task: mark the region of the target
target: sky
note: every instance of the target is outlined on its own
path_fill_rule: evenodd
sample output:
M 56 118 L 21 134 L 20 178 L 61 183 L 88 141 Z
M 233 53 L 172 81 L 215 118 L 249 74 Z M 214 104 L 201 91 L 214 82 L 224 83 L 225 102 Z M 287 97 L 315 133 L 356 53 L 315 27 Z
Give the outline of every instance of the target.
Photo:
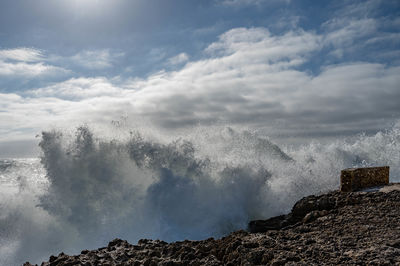
M 133 126 L 150 126 L 166 132 L 219 125 L 258 129 L 275 139 L 320 139 L 328 137 L 349 136 L 363 132 L 370 135 L 399 122 L 400 115 L 400 2 L 396 0 L 369 0 L 365 1 L 337 0 L 333 1 L 303 0 L 110 0 L 1 0 L 0 6 L 0 157 L 28 154 L 35 147 L 41 131 L 53 128 L 73 128 L 82 124 L 95 125 L 107 125 L 122 121 Z

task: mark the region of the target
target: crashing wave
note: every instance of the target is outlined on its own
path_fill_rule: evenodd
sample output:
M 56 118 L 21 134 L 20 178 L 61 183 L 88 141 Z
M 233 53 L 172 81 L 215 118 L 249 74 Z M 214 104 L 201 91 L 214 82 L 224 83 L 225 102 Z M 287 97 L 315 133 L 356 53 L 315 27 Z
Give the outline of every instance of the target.
M 1 181 L 16 187 L 12 192 L 0 194 L 0 228 L 7 228 L 0 231 L 0 265 L 17 264 L 27 260 L 38 262 L 52 254 L 59 252 L 75 253 L 84 248 L 94 248 L 105 244 L 111 239 L 118 237 L 134 242 L 141 238 L 162 239 L 168 241 L 187 239 L 203 239 L 209 237 L 219 237 L 232 231 L 245 228 L 250 220 L 266 218 L 288 212 L 295 201 L 306 195 L 319 193 L 337 188 L 340 170 L 349 167 L 376 165 L 390 165 L 392 182 L 400 176 L 400 130 L 397 126 L 372 136 L 360 135 L 353 141 L 338 141 L 328 144 L 314 143 L 293 148 L 277 146 L 267 138 L 248 131 L 239 132 L 229 128 L 193 137 L 182 138 L 169 142 L 155 140 L 146 134 L 132 133 L 126 138 L 115 139 L 98 136 L 86 126 L 81 126 L 72 134 L 59 131 L 44 131 L 40 145 L 42 152 L 40 162 L 33 160 L 28 163 L 22 161 L 2 162 L 0 166 Z

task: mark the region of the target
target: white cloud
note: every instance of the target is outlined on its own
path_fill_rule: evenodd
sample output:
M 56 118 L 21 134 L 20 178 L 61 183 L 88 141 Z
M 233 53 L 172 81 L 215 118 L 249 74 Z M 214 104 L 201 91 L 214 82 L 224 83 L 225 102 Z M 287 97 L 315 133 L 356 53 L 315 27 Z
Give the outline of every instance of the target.
M 10 49 L 0 50 L 0 76 L 6 77 L 17 78 L 25 77 L 26 78 L 32 78 L 42 76 L 51 76 L 69 73 L 69 71 L 63 68 L 51 65 L 45 64 L 44 62 L 46 59 L 41 51 L 36 49 L 30 48 L 17 48 L 15 49 Z
M 326 67 L 321 74 L 314 76 L 310 73 L 298 70 L 299 66 L 308 60 L 311 55 L 321 49 L 323 37 L 310 32 L 300 31 L 291 32 L 278 36 L 270 34 L 265 28 L 237 28 L 224 33 L 217 42 L 211 44 L 206 50 L 211 57 L 195 62 L 190 62 L 178 72 L 161 72 L 144 80 L 134 82 L 131 87 L 141 89 L 136 92 L 133 104 L 138 112 L 151 118 L 164 126 L 174 127 L 207 122 L 223 121 L 269 127 L 276 131 L 307 132 L 325 130 L 333 134 L 338 131 L 356 131 L 380 128 L 386 117 L 400 116 L 400 110 L 396 100 L 400 98 L 398 87 L 400 83 L 400 68 L 368 63 L 351 63 Z M 313 128 L 317 123 L 320 129 Z
M 39 63 L 12 62 L 5 62 L 0 60 L 0 76 L 10 77 L 14 78 L 18 78 L 22 77 L 31 78 L 42 76 L 48 76 L 61 75 L 69 73 L 69 71 L 60 67 L 53 66 L 51 65 L 47 65 L 41 62 Z
M 391 53 L 394 51 L 388 51 L 388 47 L 391 43 L 395 44 L 398 39 L 396 28 L 398 22 L 398 18 L 390 15 L 386 16 L 379 15 L 381 8 L 389 8 L 395 2 L 376 0 L 370 0 L 366 1 L 355 1 L 354 3 L 343 5 L 334 12 L 334 16 L 330 19 L 323 23 L 321 29 L 325 31 L 324 38 L 324 45 L 332 49 L 329 54 L 337 58 L 346 58 L 347 60 L 355 55 L 360 56 L 360 51 L 368 51 L 364 58 L 372 59 L 383 58 L 387 52 Z M 387 3 L 388 7 L 384 7 Z
M 170 72 L 162 71 L 144 79 L 121 80 L 117 82 L 103 77 L 91 78 L 76 78 L 32 91 L 25 95 L 7 94 L 0 95 L 0 129 L 24 127 L 42 129 L 48 124 L 57 123 L 64 125 L 75 124 L 82 122 L 107 123 L 123 114 L 144 120 L 162 127 L 178 128 L 199 123 L 205 124 L 223 121 L 234 124 L 267 128 L 270 132 L 278 134 L 331 134 L 364 130 L 377 129 L 390 120 L 400 116 L 399 98 L 400 68 L 376 63 L 360 62 L 326 66 L 318 76 L 299 68 L 325 45 L 323 36 L 301 30 L 288 32 L 282 35 L 274 35 L 264 28 L 237 28 L 222 34 L 216 42 L 209 45 L 202 60 L 189 62 L 180 69 Z
M 125 53 L 111 51 L 108 49 L 103 49 L 101 50 L 84 50 L 72 55 L 58 56 L 60 55 L 51 55 L 45 60 L 57 65 L 67 66 L 73 69 L 80 68 L 91 70 L 101 70 L 111 68 Z
M 7 61 L 7 60 L 11 60 L 27 62 L 32 62 L 39 61 L 43 59 L 43 55 L 42 51 L 36 49 L 23 47 L 21 48 L 0 50 L 0 60 Z
M 244 28 L 235 28 L 221 35 L 218 41 L 208 46 L 206 50 L 208 53 L 219 56 L 225 56 L 225 60 L 242 58 L 240 59 L 251 63 L 259 62 L 260 63 L 282 62 L 284 63 L 296 59 L 302 60 L 306 55 L 321 48 L 321 37 L 315 34 L 302 31 L 303 30 L 291 31 L 283 35 L 277 36 L 272 36 L 268 30 L 263 28 L 252 28 L 248 29 Z
M 1 131 L 0 141 L 9 141 L 27 138 L 31 139 L 42 130 L 51 127 L 67 128 L 76 126 L 81 123 L 102 124 L 109 124 L 114 119 L 118 119 L 125 109 L 129 109 L 129 99 L 122 97 L 110 97 L 106 96 L 96 97 L 89 99 L 83 99 L 80 101 L 72 101 L 60 98 L 48 96 L 36 97 L 21 96 L 14 93 L 0 93 L 0 133 Z
M 122 89 L 115 86 L 110 83 L 106 78 L 102 77 L 95 78 L 73 78 L 63 82 L 57 83 L 53 85 L 33 90 L 27 93 L 36 97 L 53 97 L 78 101 L 79 100 L 98 97 L 111 96 L 116 96 L 121 95 Z
M 353 3 L 349 2 L 344 5 L 338 5 L 342 7 L 340 8 L 335 11 L 335 17 L 344 17 L 342 18 L 350 17 L 362 19 L 360 18 L 366 18 L 375 12 L 380 9 L 380 7 L 384 1 L 380 0 L 365 0 L 363 1 L 353 1 Z
M 88 69 L 103 69 L 112 67 L 113 63 L 114 63 L 116 58 L 123 56 L 123 54 L 121 53 L 112 54 L 109 50 L 105 49 L 106 50 L 89 50 L 81 52 L 75 55 L 70 58 L 73 62 L 84 67 Z
M 323 26 L 329 30 L 329 32 L 324 39 L 326 44 L 330 44 L 339 49 L 349 48 L 349 46 L 353 45 L 354 41 L 361 38 L 369 36 L 376 31 L 377 27 L 377 23 L 375 19 L 346 20 L 348 19 L 339 18 L 328 21 Z
M 189 60 L 189 56 L 185 53 L 181 53 L 177 55 L 168 59 L 169 64 L 174 65 L 178 65 L 184 63 L 185 63 Z

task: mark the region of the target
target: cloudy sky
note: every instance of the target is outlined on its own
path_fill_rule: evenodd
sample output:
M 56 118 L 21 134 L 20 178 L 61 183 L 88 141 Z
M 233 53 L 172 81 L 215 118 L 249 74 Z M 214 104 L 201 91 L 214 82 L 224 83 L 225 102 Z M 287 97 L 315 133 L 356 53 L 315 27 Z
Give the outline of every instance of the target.
M 42 130 L 54 127 L 73 127 L 83 124 L 107 124 L 123 119 L 154 126 L 166 131 L 185 128 L 222 124 L 263 129 L 273 138 L 295 137 L 318 138 L 329 136 L 348 136 L 362 132 L 372 133 L 396 123 L 400 117 L 400 2 L 396 0 L 376 0 L 362 1 L 340 0 L 330 1 L 308 0 L 59 0 L 1 0 L 0 5 L 0 148 L 9 151 L 18 145 L 27 146 Z

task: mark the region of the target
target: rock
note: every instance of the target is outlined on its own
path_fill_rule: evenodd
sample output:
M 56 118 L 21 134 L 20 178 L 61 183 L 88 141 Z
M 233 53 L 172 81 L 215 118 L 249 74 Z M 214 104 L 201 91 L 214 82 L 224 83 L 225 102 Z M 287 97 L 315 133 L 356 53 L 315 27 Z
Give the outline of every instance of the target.
M 282 215 L 265 220 L 258 220 L 250 221 L 248 226 L 248 230 L 252 233 L 259 233 L 268 231 L 273 230 L 278 230 L 286 227 L 295 225 L 296 223 L 309 221 L 310 219 L 314 220 L 319 217 L 326 215 L 326 212 L 336 207 L 337 201 L 336 196 L 340 194 L 336 193 L 333 194 L 317 196 L 312 195 L 312 196 L 305 197 L 296 203 L 293 207 L 291 213 L 286 215 Z
M 313 221 L 322 216 L 326 215 L 328 212 L 325 210 L 321 211 L 313 211 L 309 213 L 303 218 L 302 222 L 304 223 L 308 223 Z
M 345 169 L 341 171 L 340 184 L 341 182 L 340 189 L 342 192 L 346 192 L 357 191 L 366 188 L 387 185 L 389 182 L 389 166 L 385 166 L 381 167 L 356 168 Z
M 54 256 L 50 256 L 49 261 L 50 262 L 52 262 L 56 260 L 58 258 Z
M 248 226 L 248 230 L 252 233 L 261 232 L 265 232 L 269 230 L 277 230 L 282 228 L 284 223 L 287 218 L 287 216 L 286 215 L 283 215 L 275 217 L 265 220 L 258 220 L 250 221 L 250 222 Z
M 105 248 L 90 251 L 86 250 L 75 256 L 71 256 L 61 253 L 57 256 L 51 256 L 49 262 L 43 262 L 41 266 L 66 265 L 261 265 L 317 265 L 321 264 L 334 265 L 362 264 L 387 265 L 400 265 L 400 186 L 391 185 L 391 188 L 375 192 L 357 192 L 343 193 L 336 191 L 318 196 L 307 196 L 296 203 L 289 214 L 271 218 L 265 221 L 260 220 L 250 223 L 250 227 L 264 232 L 250 233 L 243 231 L 234 232 L 220 239 L 208 239 L 200 241 L 183 241 L 171 243 L 146 239 L 140 240 L 137 245 L 131 245 L 126 240 L 115 239 Z M 25 266 L 33 266 L 28 261 Z
M 396 241 L 392 241 L 389 243 L 387 245 L 394 248 L 400 249 L 400 240 L 394 240 Z

